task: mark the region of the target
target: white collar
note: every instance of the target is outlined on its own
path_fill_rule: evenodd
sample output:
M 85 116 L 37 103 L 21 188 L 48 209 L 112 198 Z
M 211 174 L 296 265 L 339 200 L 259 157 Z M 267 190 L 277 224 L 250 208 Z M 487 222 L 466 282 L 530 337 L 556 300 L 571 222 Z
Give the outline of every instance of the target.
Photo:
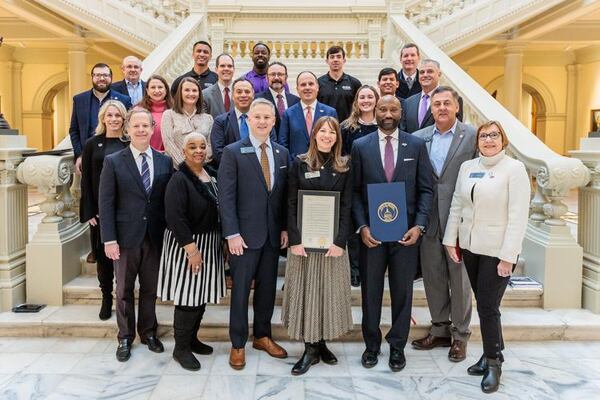
M 228 86 L 229 90 L 230 96 L 232 95 L 232 83 L 229 83 L 231 84 L 227 86 L 223 85 L 221 81 L 218 81 L 217 84 L 221 92 L 223 92 L 226 86 L 227 88 Z
M 407 75 L 404 71 L 405 70 L 402 70 L 402 74 L 405 79 L 405 80 L 410 77 L 413 81 L 413 82 L 416 81 L 417 70 L 412 74 L 411 75 Z
M 257 138 L 253 136 L 252 132 L 250 132 L 249 136 L 248 136 L 254 148 L 257 149 L 261 147 L 262 142 L 260 142 Z M 268 136 L 266 140 L 265 139 L 265 144 L 266 142 L 268 148 L 272 147 L 271 146 L 270 138 Z
M 309 104 L 307 104 L 302 101 L 301 100 L 301 104 L 303 111 L 307 109 L 306 108 L 310 106 L 313 111 L 316 109 L 316 105 L 318 101 L 316 99 L 313 103 Z
M 249 112 L 245 112 L 245 113 L 241 111 L 234 106 L 234 110 L 236 115 L 236 118 L 239 120 L 242 115 L 242 114 L 246 114 L 247 117 L 248 113 Z
M 132 152 L 134 159 L 135 159 L 139 158 L 140 154 L 145 153 L 151 160 L 152 158 L 152 150 L 150 146 L 143 152 L 140 151 L 131 144 L 129 145 L 130 149 Z
M 280 93 L 277 92 L 270 87 L 269 86 L 269 91 L 270 91 L 273 98 L 276 102 L 278 94 L 279 95 L 282 95 L 284 101 L 286 100 L 285 91 L 286 90 L 282 90 L 282 92 Z
M 395 130 L 391 135 L 387 135 L 384 133 L 379 129 L 376 131 L 378 132 L 379 140 L 381 141 L 385 141 L 387 136 L 391 136 L 393 139 L 397 140 L 399 139 L 399 135 L 398 130 Z

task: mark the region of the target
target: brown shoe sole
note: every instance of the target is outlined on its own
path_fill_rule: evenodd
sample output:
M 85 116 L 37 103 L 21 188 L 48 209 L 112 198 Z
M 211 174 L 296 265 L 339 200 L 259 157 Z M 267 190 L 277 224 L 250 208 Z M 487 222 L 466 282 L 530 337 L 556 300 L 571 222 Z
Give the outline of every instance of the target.
M 461 358 L 448 356 L 448 359 L 453 362 L 457 362 L 456 363 L 464 361 L 466 358 L 466 356 Z
M 412 347 L 417 350 L 431 350 L 438 347 L 445 348 L 451 347 L 451 343 L 450 343 L 444 344 L 446 343 L 441 344 L 437 344 L 430 347 L 428 347 L 413 343 L 411 343 Z
M 245 365 L 245 361 L 244 363 L 240 365 L 232 364 L 230 360 L 229 364 L 231 367 L 232 368 L 236 370 L 240 370 L 244 369 Z
M 284 359 L 288 356 L 286 352 L 283 352 L 285 353 L 279 355 L 271 353 L 265 348 L 255 343 L 253 343 L 252 347 L 257 350 L 264 351 L 272 357 L 280 359 Z

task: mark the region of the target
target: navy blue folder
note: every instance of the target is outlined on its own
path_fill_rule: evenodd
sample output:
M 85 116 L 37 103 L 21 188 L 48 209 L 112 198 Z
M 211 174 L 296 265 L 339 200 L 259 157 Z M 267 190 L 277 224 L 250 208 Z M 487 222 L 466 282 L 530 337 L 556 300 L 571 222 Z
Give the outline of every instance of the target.
M 372 236 L 376 239 L 383 242 L 392 242 L 401 240 L 408 230 L 406 201 L 405 186 L 404 182 L 395 182 L 391 183 L 368 184 L 369 225 Z

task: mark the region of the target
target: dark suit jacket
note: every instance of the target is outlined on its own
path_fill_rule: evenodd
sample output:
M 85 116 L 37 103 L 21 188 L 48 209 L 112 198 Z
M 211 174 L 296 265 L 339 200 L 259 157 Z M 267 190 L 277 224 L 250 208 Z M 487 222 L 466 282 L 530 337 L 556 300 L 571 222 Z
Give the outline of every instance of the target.
M 69 133 L 76 160 L 80 156 L 86 141 L 94 134 L 89 133 L 97 127 L 89 127 L 89 121 L 90 105 L 93 94 L 91 89 L 74 96 Z M 125 96 L 120 93 L 110 90 L 106 98 L 121 101 L 127 109 L 131 108 L 131 101 L 129 96 Z
M 422 92 L 420 92 L 404 100 L 402 105 L 403 111 L 403 116 L 401 124 L 401 129 L 409 133 L 412 133 L 416 131 L 432 125 L 435 122 L 431 113 L 431 108 L 429 107 L 421 124 L 418 123 L 418 111 Z M 457 114 L 458 121 L 462 121 L 462 114 L 463 102 L 462 97 L 459 97 L 459 111 Z
M 129 93 L 127 87 L 126 81 L 124 80 L 120 80 L 122 81 L 118 81 L 111 84 L 111 90 L 117 91 L 118 92 L 124 95 L 129 97 Z M 145 92 L 146 88 L 146 82 L 142 81 L 141 80 L 142 90 L 142 96 Z
M 413 95 L 421 92 L 421 86 L 419 82 L 419 74 L 418 69 L 415 77 L 415 81 L 413 83 L 412 88 L 409 89 L 408 85 L 404 76 L 401 69 L 398 73 L 397 78 L 399 82 L 399 86 L 396 91 L 396 97 L 401 99 L 405 99 Z
M 290 164 L 296 156 L 304 153 L 308 150 L 309 142 L 309 133 L 307 132 L 305 120 L 301 102 L 297 102 L 294 106 L 289 107 L 284 114 L 281 123 L 279 134 L 279 143 L 289 150 L 290 158 Z M 336 109 L 316 101 L 316 110 L 312 110 L 313 114 L 313 125 L 320 118 L 324 116 L 332 116 L 337 118 L 337 114 Z
M 353 224 L 351 214 L 353 185 L 351 169 L 343 173 L 336 172 L 332 167 L 330 162 L 319 170 L 320 176 L 307 179 L 305 174 L 311 171 L 307 163 L 296 157 L 291 167 L 288 177 L 288 224 L 289 246 L 301 244 L 301 237 L 299 228 L 297 207 L 298 203 L 298 190 L 312 190 L 340 192 L 340 208 L 338 233 L 334 240 L 334 244 L 344 249 L 346 248 L 347 240 L 353 230 Z
M 229 144 L 239 141 L 241 138 L 235 108 L 234 108 L 229 111 L 231 112 L 224 113 L 215 118 L 211 131 L 210 138 L 213 160 L 216 166 L 218 166 L 220 161 L 223 150 Z M 270 136 L 271 142 L 276 142 L 276 131 L 273 129 Z
M 272 103 L 275 107 L 275 113 L 276 119 L 275 130 L 278 136 L 279 132 L 281 123 L 281 118 L 278 111 L 277 112 L 277 107 L 276 100 L 274 99 L 270 90 L 269 90 L 256 94 L 255 98 L 262 98 L 266 99 Z M 286 99 L 288 108 L 292 106 L 300 101 L 299 97 L 287 92 L 285 92 Z
M 433 173 L 426 146 L 424 141 L 405 132 L 399 131 L 398 153 L 392 181 L 405 183 L 408 224 L 409 228 L 418 225 L 427 226 L 429 214 L 432 206 L 433 192 Z M 387 183 L 381 157 L 378 132 L 373 132 L 355 141 L 352 148 L 352 164 L 354 179 L 353 215 L 357 227 L 369 226 L 369 215 L 367 185 L 373 183 Z
M 116 240 L 121 248 L 134 248 L 141 247 L 147 232 L 153 245 L 160 250 L 162 246 L 163 234 L 166 226 L 165 217 L 165 205 L 164 200 L 166 187 L 173 172 L 172 159 L 152 149 L 154 170 L 151 191 L 149 195 L 145 191 L 140 173 L 135 162 L 131 149 L 127 147 L 121 151 L 111 154 L 105 158 L 100 180 L 99 207 L 101 226 L 101 238 L 103 243 Z
M 279 248 L 281 231 L 286 230 L 288 155 L 288 150 L 275 142 L 271 142 L 274 159 L 274 184 L 269 193 L 256 153 L 252 152 L 242 153 L 241 148 L 252 147 L 251 140 L 247 138 L 224 147 L 218 174 L 219 203 L 222 225 L 222 233 L 225 238 L 239 232 L 249 249 L 258 249 L 263 247 L 268 240 L 273 248 Z

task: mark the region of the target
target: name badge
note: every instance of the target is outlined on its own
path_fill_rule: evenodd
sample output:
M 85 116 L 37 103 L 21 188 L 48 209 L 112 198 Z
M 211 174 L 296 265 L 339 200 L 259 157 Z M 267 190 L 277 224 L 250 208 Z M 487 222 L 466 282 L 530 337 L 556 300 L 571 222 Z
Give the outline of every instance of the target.
M 305 179 L 319 178 L 320 176 L 320 171 L 315 171 L 313 172 L 306 172 L 305 175 Z
M 342 89 L 345 90 L 352 90 L 352 87 L 350 86 L 342 86 Z
M 254 147 L 242 147 L 241 149 L 240 147 L 241 154 L 246 154 L 255 153 L 256 151 Z
M 475 178 L 479 179 L 484 177 L 485 176 L 485 172 L 472 172 L 471 174 L 470 172 L 469 178 Z

